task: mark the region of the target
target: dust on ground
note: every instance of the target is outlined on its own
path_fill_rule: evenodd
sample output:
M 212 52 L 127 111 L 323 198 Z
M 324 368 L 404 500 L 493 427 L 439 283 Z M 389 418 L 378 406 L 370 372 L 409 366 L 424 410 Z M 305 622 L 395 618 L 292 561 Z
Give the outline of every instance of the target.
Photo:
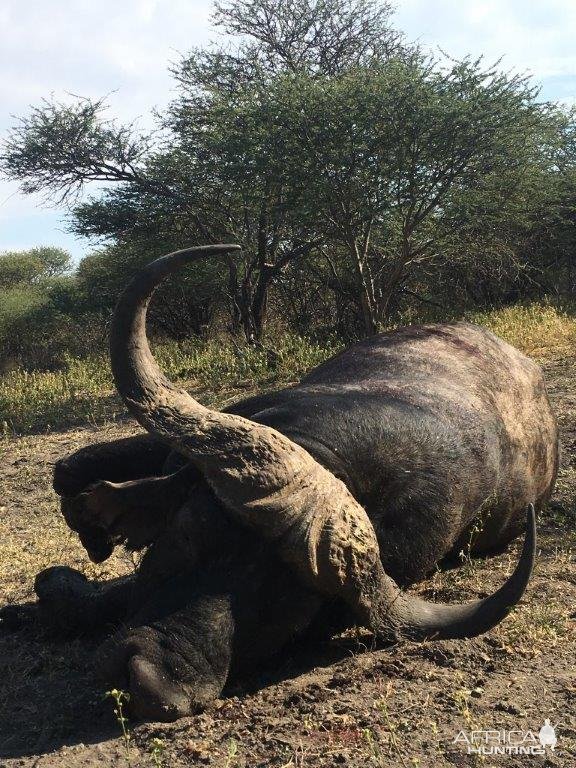
M 226 691 L 225 696 L 202 714 L 170 724 L 128 724 L 128 738 L 123 738 L 112 699 L 105 695 L 90 664 L 96 641 L 58 642 L 43 635 L 36 625 L 0 636 L 0 767 L 70 768 L 96 766 L 216 766 L 224 768 L 315 768 L 319 766 L 446 768 L 457 766 L 576 766 L 576 359 L 563 359 L 545 364 L 550 394 L 559 419 L 562 437 L 562 468 L 550 509 L 540 522 L 538 568 L 521 605 L 498 628 L 475 640 L 410 643 L 373 650 L 370 635 L 360 632 L 312 647 L 295 647 L 251 678 Z M 128 423 L 10 440 L 0 442 L 0 605 L 33 600 L 33 578 L 40 569 L 60 563 L 81 569 L 91 578 L 105 579 L 129 571 L 135 566 L 127 554 L 119 553 L 101 566 L 93 566 L 62 520 L 50 483 L 52 465 L 58 458 L 86 444 L 136 432 L 136 428 Z M 515 565 L 517 546 L 500 557 L 466 563 L 459 569 L 438 574 L 418 588 L 427 598 L 458 601 L 483 596 L 503 582 Z M 558 744 L 544 755 L 469 755 L 462 735 L 477 730 L 538 732 L 547 717 L 555 727 Z

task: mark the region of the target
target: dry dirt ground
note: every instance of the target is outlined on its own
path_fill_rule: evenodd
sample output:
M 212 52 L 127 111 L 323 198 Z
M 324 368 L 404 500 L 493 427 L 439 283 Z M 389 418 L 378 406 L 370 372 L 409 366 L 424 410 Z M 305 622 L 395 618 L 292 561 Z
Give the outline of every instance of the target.
M 340 638 L 318 647 L 296 647 L 252 678 L 235 687 L 205 713 L 168 725 L 128 723 L 128 737 L 123 739 L 112 700 L 104 695 L 90 663 L 95 645 L 92 641 L 55 642 L 33 623 L 24 630 L 0 632 L 0 767 L 68 768 L 86 766 L 193 766 L 313 768 L 320 766 L 384 767 L 523 766 L 576 766 L 576 360 L 557 360 L 546 364 L 549 388 L 562 428 L 563 460 L 557 488 L 550 510 L 539 523 L 540 551 L 537 570 L 521 605 L 495 631 L 471 641 L 412 643 L 374 650 L 367 634 Z M 57 501 L 50 487 L 51 467 L 57 458 L 89 442 L 129 433 L 134 428 L 128 424 L 16 439 L 0 443 L 0 605 L 31 600 L 34 574 L 50 564 L 63 563 L 82 569 L 91 577 L 107 578 L 134 567 L 127 555 L 116 555 L 102 567 L 91 566 L 60 518 Z M 484 595 L 502 582 L 515 563 L 516 546 L 505 555 L 437 575 L 418 590 L 431 599 L 461 600 Z M 464 736 L 475 730 L 538 732 L 547 717 L 556 729 L 557 747 L 543 755 L 468 755 Z M 503 736 L 491 733 L 492 745 Z

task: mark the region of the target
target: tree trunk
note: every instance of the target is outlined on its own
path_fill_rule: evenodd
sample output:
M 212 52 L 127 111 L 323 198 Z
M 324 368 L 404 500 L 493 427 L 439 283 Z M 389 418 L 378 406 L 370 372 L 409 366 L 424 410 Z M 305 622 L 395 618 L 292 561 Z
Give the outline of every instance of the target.
M 235 336 L 239 335 L 243 327 L 241 305 L 241 299 L 237 264 L 233 258 L 229 257 L 227 261 L 228 265 L 228 301 L 230 313 L 230 332 Z
M 403 259 L 399 259 L 394 265 L 390 274 L 387 278 L 384 284 L 380 288 L 378 300 L 378 313 L 379 321 L 382 323 L 390 319 L 391 313 L 391 306 L 392 300 L 401 284 L 404 277 L 404 273 L 405 265 Z
M 273 280 L 273 272 L 269 265 L 263 265 L 260 272 L 254 292 L 251 308 L 252 322 L 254 338 L 254 342 L 261 342 L 264 332 L 267 317 L 268 299 L 268 292 Z
M 361 250 L 356 240 L 353 240 L 350 244 L 353 257 L 359 282 L 360 298 L 360 304 L 361 308 L 365 334 L 369 336 L 377 333 L 379 329 L 378 314 L 378 308 L 375 295 L 374 286 L 369 265 L 366 260 L 368 245 L 368 239 L 367 237 Z

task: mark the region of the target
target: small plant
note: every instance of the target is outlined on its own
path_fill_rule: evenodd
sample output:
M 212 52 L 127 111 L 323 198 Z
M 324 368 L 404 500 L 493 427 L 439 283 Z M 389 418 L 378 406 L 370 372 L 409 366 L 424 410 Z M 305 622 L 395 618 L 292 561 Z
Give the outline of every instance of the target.
M 154 764 L 156 768 L 160 768 L 164 765 L 165 755 L 166 746 L 164 740 L 156 737 L 151 740 L 151 754 Z
M 470 731 L 480 727 L 480 723 L 478 722 L 471 706 L 473 692 L 466 686 L 464 677 L 461 673 L 457 673 L 456 677 L 459 687 L 455 689 L 452 695 L 454 703 L 459 712 L 462 719 L 466 726 Z
M 234 764 L 237 759 L 238 755 L 238 742 L 233 738 L 231 738 L 228 743 L 228 747 L 226 759 L 226 768 L 230 768 Z
M 124 713 L 124 705 L 128 703 L 130 699 L 130 694 L 121 690 L 115 688 L 106 692 L 106 696 L 111 698 L 114 702 L 114 713 L 122 731 L 122 737 L 124 744 L 128 763 L 130 763 L 130 751 L 131 733 L 130 735 L 128 720 Z
M 464 549 L 459 552 L 459 559 L 464 567 L 464 571 L 467 576 L 473 572 L 474 568 L 474 560 L 472 556 L 472 550 L 477 538 L 482 532 L 484 528 L 484 521 L 479 517 L 470 528 L 468 540 Z
M 280 768 L 306 768 L 307 762 L 307 752 L 306 747 L 305 749 L 301 742 L 300 745 L 293 749 L 285 748 L 289 756 L 288 762 L 282 764 Z
M 370 760 L 380 767 L 382 764 L 382 754 L 380 746 L 374 735 L 372 730 L 369 728 L 364 728 L 362 731 L 362 735 L 370 753 Z

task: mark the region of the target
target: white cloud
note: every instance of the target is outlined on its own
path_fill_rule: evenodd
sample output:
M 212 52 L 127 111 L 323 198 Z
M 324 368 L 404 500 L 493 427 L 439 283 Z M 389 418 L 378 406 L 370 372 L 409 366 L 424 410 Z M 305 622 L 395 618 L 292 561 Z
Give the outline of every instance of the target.
M 576 33 L 576 3 L 572 0 L 470 0 L 436 0 L 429 4 L 422 0 L 399 0 L 396 18 L 399 26 L 406 31 L 408 38 L 418 38 L 422 44 L 432 49 L 439 47 L 456 57 L 485 55 L 487 61 L 492 62 L 502 58 L 502 65 L 513 70 L 531 73 L 538 82 L 561 74 L 576 77 L 576 51 L 573 43 Z
M 22 116 L 43 98 L 52 96 L 64 100 L 69 93 L 98 98 L 108 94 L 109 115 L 128 122 L 138 117 L 141 125 L 148 126 L 152 122 L 151 109 L 169 102 L 173 85 L 167 70 L 168 64 L 195 45 L 204 44 L 208 38 L 210 0 L 50 0 L 2 0 L 0 7 L 0 130 L 3 134 L 14 122 L 14 116 Z M 20 194 L 15 184 L 0 180 L 0 250 L 44 243 L 58 244 L 70 248 L 77 257 L 87 247 L 65 232 L 65 212 L 48 210 L 39 196 L 27 197 Z
M 69 92 L 96 97 L 115 91 L 120 95 L 110 97 L 116 111 L 122 118 L 131 118 L 146 111 L 156 103 L 165 103 L 169 98 L 171 84 L 167 69 L 168 62 L 177 58 L 177 50 L 185 52 L 208 37 L 209 0 L 194 0 L 190 2 L 162 0 L 103 0 L 99 2 L 79 0 L 25 0 L 3 0 L 3 15 L 0 22 L 0 95 L 3 112 L 19 113 L 26 109 L 29 103 L 51 93 L 57 95 Z M 6 124 L 6 117 L 3 113 L 0 125 Z

